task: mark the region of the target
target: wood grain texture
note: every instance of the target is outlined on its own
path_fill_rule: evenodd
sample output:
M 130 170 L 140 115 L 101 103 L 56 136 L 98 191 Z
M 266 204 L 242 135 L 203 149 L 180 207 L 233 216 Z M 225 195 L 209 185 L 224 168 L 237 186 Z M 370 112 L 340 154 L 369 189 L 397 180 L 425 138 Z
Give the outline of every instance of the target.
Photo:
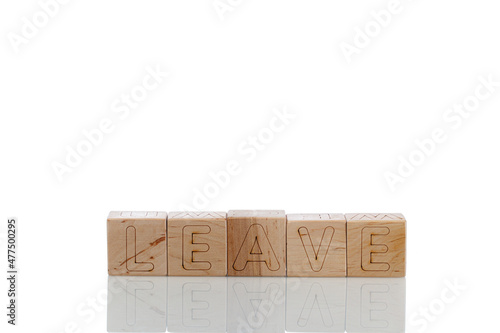
M 163 276 L 167 275 L 167 249 L 166 230 L 167 212 L 142 212 L 120 211 L 110 211 L 107 221 L 108 245 L 108 275 L 158 276 Z
M 346 276 L 346 221 L 343 214 L 289 214 L 287 217 L 287 276 L 328 277 L 333 277 Z
M 227 271 L 226 230 L 226 212 L 170 212 L 168 223 L 168 275 L 173 276 L 226 276 Z
M 406 274 L 406 220 L 402 214 L 346 214 L 347 224 L 347 275 L 355 277 L 404 277 Z
M 228 212 L 227 221 L 227 242 L 228 254 L 227 252 L 228 263 L 227 267 L 229 276 L 285 276 L 286 272 L 286 216 L 283 210 L 233 210 Z

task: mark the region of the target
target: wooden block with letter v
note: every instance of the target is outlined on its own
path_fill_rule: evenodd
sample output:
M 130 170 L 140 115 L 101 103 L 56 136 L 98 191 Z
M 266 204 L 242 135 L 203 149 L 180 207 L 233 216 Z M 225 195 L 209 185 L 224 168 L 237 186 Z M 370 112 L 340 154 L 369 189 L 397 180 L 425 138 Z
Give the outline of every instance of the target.
M 167 212 L 144 212 L 122 211 L 113 211 L 109 213 L 107 221 L 108 245 L 108 271 L 109 275 L 158 276 L 167 276 L 167 247 L 166 232 Z
M 226 276 L 227 271 L 226 248 L 226 212 L 169 212 L 168 229 L 168 274 L 172 276 Z
M 404 277 L 406 273 L 406 220 L 402 214 L 346 214 L 347 224 L 347 275 L 351 277 Z
M 330 277 L 346 276 L 346 221 L 343 214 L 289 214 L 287 217 L 287 276 Z
M 233 210 L 228 212 L 227 221 L 228 276 L 285 276 L 286 272 L 286 218 L 284 210 Z

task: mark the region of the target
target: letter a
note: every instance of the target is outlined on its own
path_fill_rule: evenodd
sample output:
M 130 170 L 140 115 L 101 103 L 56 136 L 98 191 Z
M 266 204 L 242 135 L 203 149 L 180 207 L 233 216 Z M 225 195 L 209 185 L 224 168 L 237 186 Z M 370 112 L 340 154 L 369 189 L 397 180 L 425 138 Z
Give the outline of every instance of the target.
M 277 271 L 280 267 L 280 265 L 266 233 L 262 225 L 258 224 L 252 224 L 249 228 L 233 264 L 233 268 L 238 271 L 243 271 L 249 262 L 261 262 L 266 264 L 268 269 L 272 271 Z

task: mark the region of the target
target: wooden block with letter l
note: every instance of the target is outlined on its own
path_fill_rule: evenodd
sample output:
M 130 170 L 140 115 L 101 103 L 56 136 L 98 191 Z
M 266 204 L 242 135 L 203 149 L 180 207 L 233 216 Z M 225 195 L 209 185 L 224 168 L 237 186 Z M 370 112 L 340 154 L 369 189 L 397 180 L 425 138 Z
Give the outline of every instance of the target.
M 229 276 L 285 276 L 286 272 L 286 216 L 284 210 L 233 210 L 228 212 L 227 221 L 227 234 L 228 262 L 227 267 Z
M 402 214 L 346 214 L 347 224 L 347 275 L 351 277 L 404 277 L 406 273 L 406 220 Z
M 288 214 L 287 219 L 287 276 L 328 277 L 342 277 L 346 276 L 346 220 L 343 214 Z
M 166 232 L 167 212 L 144 212 L 122 211 L 110 211 L 107 221 L 108 245 L 108 275 L 156 276 L 167 276 L 167 245 Z
M 172 276 L 226 276 L 227 271 L 226 248 L 226 212 L 169 212 L 168 229 L 168 274 Z

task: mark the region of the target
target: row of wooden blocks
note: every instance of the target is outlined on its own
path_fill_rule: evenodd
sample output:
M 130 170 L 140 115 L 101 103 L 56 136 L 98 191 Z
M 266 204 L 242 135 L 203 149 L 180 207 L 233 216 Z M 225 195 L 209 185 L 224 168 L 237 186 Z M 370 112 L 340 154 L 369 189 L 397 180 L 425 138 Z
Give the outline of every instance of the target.
M 326 277 L 346 276 L 359 277 L 404 277 L 406 269 L 406 220 L 402 214 L 287 214 L 282 210 L 232 210 L 227 213 L 223 212 L 152 212 L 111 211 L 107 221 L 108 239 L 108 271 L 110 275 L 191 276 L 293 276 Z

